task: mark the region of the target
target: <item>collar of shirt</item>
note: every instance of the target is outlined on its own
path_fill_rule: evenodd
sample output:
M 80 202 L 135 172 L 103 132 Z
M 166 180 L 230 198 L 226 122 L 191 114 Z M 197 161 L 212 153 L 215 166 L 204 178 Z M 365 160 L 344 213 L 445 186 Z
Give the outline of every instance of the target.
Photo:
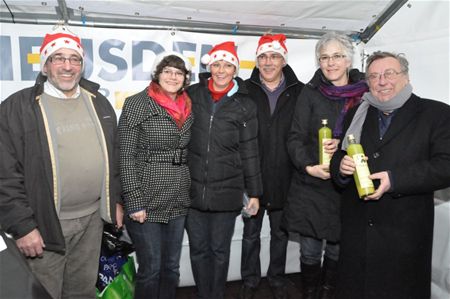
M 264 89 L 268 92 L 274 92 L 278 89 L 281 88 L 285 81 L 285 78 L 283 73 L 281 73 L 281 77 L 280 81 L 277 86 L 273 89 L 271 89 L 266 85 L 265 81 L 261 75 L 260 76 L 260 80 Z
M 62 91 L 57 88 L 47 80 L 44 84 L 44 92 L 49 95 L 54 97 L 62 99 L 73 98 L 78 98 L 80 94 L 80 88 L 79 84 L 77 84 L 76 93 L 69 97 L 65 95 Z

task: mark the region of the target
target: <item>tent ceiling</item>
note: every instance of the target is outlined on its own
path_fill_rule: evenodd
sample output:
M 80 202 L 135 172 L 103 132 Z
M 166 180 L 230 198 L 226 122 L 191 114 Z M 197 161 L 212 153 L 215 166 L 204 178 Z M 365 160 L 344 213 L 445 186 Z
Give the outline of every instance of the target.
M 293 38 L 316 38 L 328 31 L 333 30 L 351 35 L 355 40 L 368 41 L 373 35 L 407 0 L 325 1 L 168 1 L 149 1 L 135 0 L 113 1 L 97 1 L 79 0 L 37 1 L 3 0 L 0 6 L 0 22 L 10 22 L 40 24 L 54 24 L 58 22 L 64 22 L 70 25 L 81 26 L 135 28 L 152 29 L 168 29 L 225 34 L 258 35 L 267 32 L 277 33 L 282 32 Z

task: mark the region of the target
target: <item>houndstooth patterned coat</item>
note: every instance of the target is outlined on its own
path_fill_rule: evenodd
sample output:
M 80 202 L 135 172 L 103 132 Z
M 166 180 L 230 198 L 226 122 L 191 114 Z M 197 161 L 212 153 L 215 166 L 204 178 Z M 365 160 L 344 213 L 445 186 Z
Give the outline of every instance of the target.
M 120 166 L 121 180 L 126 213 L 130 214 L 145 209 L 147 214 L 146 221 L 164 223 L 181 215 L 186 215 L 190 202 L 189 196 L 190 182 L 189 168 L 186 164 L 187 151 L 186 147 L 190 139 L 190 128 L 193 122 L 192 113 L 187 119 L 180 130 L 172 118 L 163 108 L 147 95 L 147 89 L 141 92 L 126 99 L 119 122 Z

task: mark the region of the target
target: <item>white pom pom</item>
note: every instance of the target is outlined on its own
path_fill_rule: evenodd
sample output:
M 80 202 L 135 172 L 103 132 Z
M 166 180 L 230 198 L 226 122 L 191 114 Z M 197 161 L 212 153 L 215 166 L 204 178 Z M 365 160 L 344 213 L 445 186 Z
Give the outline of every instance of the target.
M 273 41 L 272 43 L 273 49 L 277 50 L 281 49 L 281 44 L 277 41 Z
M 211 60 L 211 56 L 208 54 L 206 54 L 202 56 L 201 59 L 201 63 L 205 65 L 208 65 Z

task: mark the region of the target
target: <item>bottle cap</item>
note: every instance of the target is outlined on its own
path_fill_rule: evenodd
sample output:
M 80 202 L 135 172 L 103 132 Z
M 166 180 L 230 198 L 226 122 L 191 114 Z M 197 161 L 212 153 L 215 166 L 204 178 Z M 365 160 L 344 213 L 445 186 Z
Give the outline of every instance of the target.
M 327 119 L 323 119 L 321 120 L 323 125 L 327 125 L 328 124 L 328 120 Z

